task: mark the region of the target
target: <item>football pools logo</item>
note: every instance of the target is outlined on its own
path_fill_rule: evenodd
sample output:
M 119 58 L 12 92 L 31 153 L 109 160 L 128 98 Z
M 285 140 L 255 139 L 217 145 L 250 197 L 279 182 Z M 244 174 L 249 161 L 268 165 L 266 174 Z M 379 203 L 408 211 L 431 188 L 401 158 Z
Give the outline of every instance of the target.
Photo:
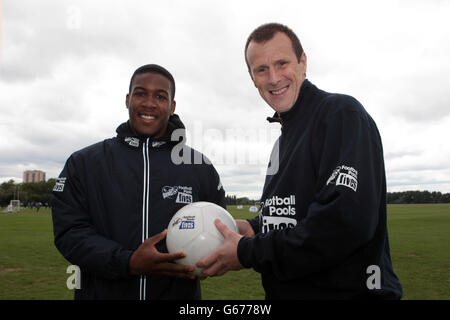
M 164 186 L 162 189 L 162 193 L 163 199 L 175 199 L 175 203 L 179 203 L 188 204 L 193 202 L 192 187 L 182 186 Z
M 179 229 L 194 229 L 195 227 L 195 216 L 184 216 L 181 218 L 179 218 L 174 221 L 172 225 L 173 228 L 179 224 L 178 230 Z
M 352 167 L 348 167 L 348 166 L 343 165 L 336 167 L 336 168 L 331 175 L 328 180 L 326 184 L 327 185 L 331 184 L 335 184 L 337 186 L 344 186 L 349 188 L 356 192 L 358 184 L 357 178 L 358 176 L 358 171 Z
M 195 222 L 193 221 L 181 221 L 179 229 L 194 229 L 195 227 Z
M 53 189 L 54 192 L 63 192 L 67 177 L 60 177 L 56 179 L 56 182 Z

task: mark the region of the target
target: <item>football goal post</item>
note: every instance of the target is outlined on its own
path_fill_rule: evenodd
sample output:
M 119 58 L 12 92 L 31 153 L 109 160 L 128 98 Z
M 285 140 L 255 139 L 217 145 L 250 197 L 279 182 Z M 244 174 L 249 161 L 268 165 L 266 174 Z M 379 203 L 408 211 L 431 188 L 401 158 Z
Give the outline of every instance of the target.
M 11 200 L 9 205 L 8 206 L 8 212 L 15 212 L 20 210 L 20 200 Z

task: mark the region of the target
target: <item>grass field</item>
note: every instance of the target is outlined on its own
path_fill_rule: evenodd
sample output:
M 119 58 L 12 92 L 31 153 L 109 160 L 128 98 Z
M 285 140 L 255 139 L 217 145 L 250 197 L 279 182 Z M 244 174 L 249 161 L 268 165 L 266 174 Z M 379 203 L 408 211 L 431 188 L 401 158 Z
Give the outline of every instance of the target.
M 429 205 L 388 205 L 388 218 L 391 252 L 394 268 L 402 283 L 404 290 L 404 299 L 414 300 L 419 299 L 448 300 L 450 296 L 450 204 L 431 204 Z M 39 213 L 26 209 L 18 213 L 0 213 L 0 300 L 21 299 L 73 299 L 73 292 L 66 287 L 67 274 L 66 269 L 69 264 L 54 247 L 50 209 L 41 209 Z M 203 299 L 264 299 L 264 291 L 261 285 L 259 274 L 251 270 L 243 270 L 236 272 L 230 272 L 222 277 L 212 278 L 202 281 Z M 235 207 L 228 207 L 229 211 L 237 218 L 250 218 L 254 214 L 248 213 L 248 207 L 238 211 Z

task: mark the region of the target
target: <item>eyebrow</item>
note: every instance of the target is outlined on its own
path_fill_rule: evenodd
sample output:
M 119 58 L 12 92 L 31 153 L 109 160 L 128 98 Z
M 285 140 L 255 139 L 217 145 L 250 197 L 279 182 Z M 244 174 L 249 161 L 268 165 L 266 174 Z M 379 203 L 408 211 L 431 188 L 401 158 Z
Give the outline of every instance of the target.
M 265 64 L 262 64 L 257 66 L 253 68 L 252 67 L 252 71 L 255 71 L 261 68 L 265 68 L 269 67 Z
M 275 64 L 279 64 L 281 62 L 287 62 L 290 60 L 285 58 L 281 58 L 277 60 L 273 63 Z M 266 68 L 269 66 L 265 63 L 264 63 L 260 65 L 259 65 L 252 69 L 254 71 L 260 68 Z
M 133 92 L 137 90 L 149 91 L 145 88 L 140 86 L 136 86 L 134 87 L 133 88 Z M 157 89 L 154 91 L 161 93 L 161 92 L 163 93 L 167 93 L 165 94 L 169 95 L 169 92 L 166 90 L 162 89 Z

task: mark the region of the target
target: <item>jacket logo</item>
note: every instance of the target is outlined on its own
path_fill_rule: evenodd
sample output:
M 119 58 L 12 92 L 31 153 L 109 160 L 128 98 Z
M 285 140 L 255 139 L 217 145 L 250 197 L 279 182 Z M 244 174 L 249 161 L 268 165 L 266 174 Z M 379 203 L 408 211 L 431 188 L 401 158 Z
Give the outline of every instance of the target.
M 296 216 L 296 199 L 295 195 L 290 195 L 285 197 L 281 197 L 277 195 L 267 198 L 260 203 L 261 212 L 265 215 L 278 217 L 283 216 Z
M 161 141 L 153 141 L 152 143 L 152 147 L 157 148 L 165 144 L 167 142 Z
M 348 166 L 343 165 L 336 167 L 336 168 L 331 175 L 327 181 L 326 185 L 333 184 L 337 186 L 341 185 L 349 188 L 356 192 L 358 183 L 357 180 L 358 171 L 352 167 L 348 167 Z
M 127 137 L 123 140 L 126 142 L 131 146 L 135 147 L 139 147 L 139 139 L 134 137 Z
M 297 224 L 297 220 L 293 218 L 282 217 L 262 216 L 260 214 L 261 229 L 263 234 L 273 230 L 281 230 L 287 228 L 294 228 Z
M 192 189 L 192 187 L 182 186 L 164 186 L 162 189 L 162 193 L 163 199 L 175 199 L 175 203 L 182 203 L 186 204 L 191 203 L 193 202 Z
M 56 179 L 56 181 L 55 185 L 53 189 L 54 192 L 63 192 L 66 180 L 66 177 L 60 177 Z

